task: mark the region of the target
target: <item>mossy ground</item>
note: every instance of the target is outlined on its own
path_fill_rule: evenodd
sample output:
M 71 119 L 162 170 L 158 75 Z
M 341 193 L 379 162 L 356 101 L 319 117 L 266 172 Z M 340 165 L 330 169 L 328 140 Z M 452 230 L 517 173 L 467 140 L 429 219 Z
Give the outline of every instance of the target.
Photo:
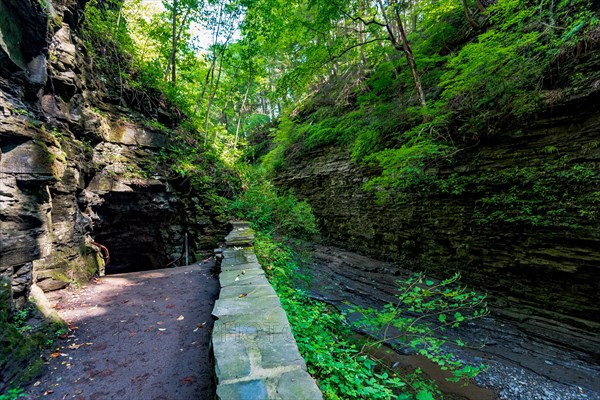
M 49 323 L 43 320 L 33 305 L 27 308 L 30 312 L 24 311 L 16 313 L 11 309 L 10 300 L 10 285 L 7 279 L 3 279 L 0 283 L 0 392 L 4 392 L 18 387 L 32 381 L 41 372 L 43 365 L 40 355 L 44 349 L 51 345 L 58 331 L 65 328 L 60 323 Z

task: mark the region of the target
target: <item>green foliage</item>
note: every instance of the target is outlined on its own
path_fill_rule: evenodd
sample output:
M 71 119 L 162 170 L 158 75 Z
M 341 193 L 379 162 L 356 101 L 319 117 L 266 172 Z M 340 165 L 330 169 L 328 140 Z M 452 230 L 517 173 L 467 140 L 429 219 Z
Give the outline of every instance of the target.
M 595 187 L 598 183 L 597 172 L 593 165 L 588 163 L 568 165 L 563 165 L 560 161 L 555 163 L 548 163 L 540 167 L 514 167 L 506 169 L 493 177 L 488 174 L 482 174 L 476 179 L 472 180 L 471 185 L 480 186 L 494 184 L 498 189 L 495 193 L 482 196 L 480 200 L 480 206 L 475 213 L 476 221 L 481 224 L 495 224 L 499 223 L 528 224 L 535 226 L 550 226 L 566 228 L 579 228 L 582 222 L 595 215 L 598 211 L 597 204 L 580 194 L 586 193 L 588 187 Z
M 415 11 L 419 16 L 415 23 L 421 27 L 410 34 L 410 40 L 422 80 L 429 97 L 427 107 L 415 107 L 411 73 L 404 59 L 385 43 L 380 46 L 361 46 L 361 52 L 349 52 L 329 62 L 339 72 L 329 77 L 318 69 L 319 83 L 312 86 L 316 89 L 292 111 L 281 116 L 282 122 L 273 135 L 275 148 L 262 159 L 263 167 L 272 174 L 285 165 L 286 159 L 325 146 L 339 146 L 350 151 L 354 160 L 379 167 L 381 174 L 366 184 L 364 188 L 374 191 L 381 200 L 401 200 L 427 192 L 432 186 L 445 187 L 454 193 L 464 191 L 469 184 L 459 181 L 454 188 L 434 176 L 437 168 L 450 162 L 458 147 L 497 135 L 524 121 L 554 100 L 543 93 L 554 83 L 546 77 L 556 68 L 556 74 L 566 74 L 555 67 L 593 38 L 600 23 L 588 0 L 528 2 L 509 0 L 490 6 L 486 15 L 479 16 L 482 28 L 470 30 L 459 2 L 443 1 L 419 4 L 414 10 L 408 9 L 407 18 Z M 304 14 L 306 27 L 323 32 L 329 30 L 336 34 L 326 40 L 331 54 L 357 41 L 350 33 L 337 32 L 332 25 L 314 25 L 325 18 L 351 25 L 357 12 L 354 3 L 339 5 L 337 11 L 316 0 L 313 7 L 324 15 Z M 573 87 L 581 90 L 593 84 L 596 74 L 570 74 L 568 78 Z M 352 73 L 364 60 L 371 61 L 363 75 Z M 303 53 L 303 37 L 293 37 L 300 44 L 293 49 L 309 59 L 309 53 Z M 486 205 L 512 202 L 509 197 L 505 200 L 492 199 Z M 365 15 L 379 16 L 378 10 L 364 10 Z M 536 224 L 540 223 L 523 212 L 524 219 Z M 554 149 L 546 147 L 545 152 L 552 156 Z M 401 192 L 415 189 L 417 193 L 405 194 Z M 269 5 L 277 7 L 278 2 L 274 0 Z M 286 17 L 295 12 L 287 9 Z M 368 37 L 377 33 L 369 30 Z M 506 216 L 505 220 L 519 220 Z
M 446 146 L 440 145 L 430 140 L 417 138 L 398 149 L 388 149 L 373 154 L 366 159 L 367 162 L 374 162 L 382 167 L 382 174 L 368 181 L 363 187 L 367 190 L 374 191 L 381 202 L 402 200 L 409 189 L 420 191 L 425 188 L 420 185 L 428 176 L 425 170 L 429 164 L 444 156 L 448 150 Z
M 123 90 L 123 84 L 129 82 L 130 77 L 127 71 L 136 52 L 134 44 L 128 32 L 125 19 L 121 17 L 121 11 L 123 4 L 123 0 L 91 0 L 86 4 L 85 15 L 84 43 L 93 60 L 92 67 L 96 73 L 100 75 L 97 79 L 111 82 L 116 86 L 120 86 Z
M 363 317 L 356 324 L 358 328 L 374 331 L 385 331 L 385 338 L 376 342 L 360 343 L 354 337 L 344 315 L 329 305 L 312 299 L 302 287 L 307 278 L 299 274 L 299 265 L 303 258 L 288 245 L 276 241 L 269 235 L 259 233 L 256 238 L 255 251 L 270 281 L 280 298 L 289 320 L 300 351 L 307 363 L 309 373 L 316 378 L 326 399 L 416 399 L 432 399 L 440 393 L 433 383 L 424 378 L 418 370 L 411 374 L 401 375 L 388 369 L 370 356 L 367 347 L 380 345 L 385 342 L 400 341 L 453 373 L 453 381 L 463 380 L 467 381 L 481 371 L 483 366 L 464 365 L 441 347 L 449 340 L 443 336 L 444 331 L 487 314 L 484 295 L 478 294 L 458 285 L 459 275 L 436 283 L 420 274 L 399 284 L 396 304 L 387 304 L 383 310 L 355 307 L 353 311 L 362 313 Z M 465 346 L 464 342 L 457 340 L 454 345 Z
M 20 398 L 27 397 L 27 395 L 22 388 L 13 388 L 8 390 L 5 394 L 0 394 L 0 400 L 14 400 Z
M 468 194 L 476 204 L 471 217 L 476 224 L 493 226 L 500 223 L 575 229 L 580 228 L 585 221 L 590 221 L 600 213 L 600 209 L 591 189 L 599 184 L 597 173 L 592 163 L 570 163 L 562 158 L 535 166 L 511 166 L 499 171 L 479 170 L 472 173 L 458 173 L 442 174 L 436 166 L 437 162 L 427 168 L 425 160 L 417 158 L 416 162 L 422 163 L 413 165 L 405 163 L 411 159 L 410 155 L 400 154 L 398 164 L 393 165 L 396 150 L 390 150 L 390 159 L 376 160 L 385 166 L 383 174 L 367 182 L 365 188 L 374 192 L 380 201 L 392 203 L 420 202 L 427 201 L 428 197 L 440 193 L 454 197 L 460 197 Z M 555 149 L 541 149 L 546 153 L 559 155 Z M 377 157 L 385 157 L 387 152 L 383 152 Z M 422 155 L 423 151 L 417 151 L 416 155 Z M 438 156 L 434 152 L 433 161 Z
M 35 304 L 29 304 L 28 306 L 20 310 L 15 311 L 12 315 L 11 322 L 16 327 L 19 332 L 24 333 L 30 332 L 33 328 L 26 323 L 32 315 L 35 309 Z
M 291 194 L 279 194 L 271 183 L 255 173 L 247 177 L 250 186 L 235 200 L 228 207 L 229 212 L 235 217 L 250 221 L 254 228 L 262 231 L 273 232 L 286 235 L 304 236 L 317 233 L 316 221 L 309 205 L 306 201 L 299 201 Z
M 61 327 L 54 324 L 42 323 L 35 326 L 28 325 L 28 321 L 34 312 L 35 306 L 31 305 L 20 311 L 9 313 L 9 297 L 4 295 L 11 292 L 6 289 L 8 283 L 0 279 L 0 371 L 2 369 L 3 381 L 8 383 L 3 399 L 14 399 L 22 396 L 23 392 L 18 386 L 28 383 L 39 374 L 43 365 L 39 355 L 52 343 L 56 330 Z
M 483 365 L 475 366 L 465 365 L 443 347 L 448 342 L 464 347 L 464 342 L 448 340 L 444 333 L 447 328 L 457 328 L 462 324 L 489 314 L 485 300 L 486 296 L 457 285 L 461 275 L 457 273 L 451 278 L 438 282 L 428 279 L 422 274 L 418 274 L 414 277 L 398 283 L 396 303 L 388 303 L 381 309 L 354 307 L 350 311 L 360 313 L 362 318 L 353 324 L 370 332 L 382 332 L 383 338 L 367 345 L 377 347 L 384 343 L 402 342 L 413 350 L 438 364 L 442 370 L 450 370 L 454 374 L 450 380 L 457 382 L 461 379 L 469 380 L 478 374 L 484 367 Z
M 561 2 L 554 8 L 554 2 L 544 1 L 534 4 L 515 0 L 498 2 L 489 9 L 492 27 L 479 35 L 476 41 L 466 44 L 450 59 L 438 84 L 444 88 L 440 101 L 444 102 L 455 112 L 460 112 L 462 118 L 468 120 L 460 128 L 462 132 L 471 136 L 494 133 L 494 128 L 500 128 L 499 119 L 511 114 L 522 118 L 534 112 L 540 105 L 534 93 L 540 89 L 545 74 L 560 52 L 564 52 L 566 48 L 575 46 L 587 30 L 598 24 L 598 19 L 589 9 L 589 1 Z
M 344 316 L 332 307 L 312 299 L 292 278 L 298 276 L 299 255 L 283 243 L 276 243 L 269 235 L 257 234 L 255 246 L 256 253 L 261 263 L 265 267 L 268 278 L 278 294 L 289 320 L 300 351 L 307 363 L 309 373 L 317 379 L 320 388 L 326 399 L 383 399 L 396 398 L 405 400 L 432 398 L 433 394 L 439 393 L 433 384 L 425 379 L 418 371 L 413 374 L 401 376 L 387 369 L 365 354 L 361 353 L 359 344 L 352 339 L 352 332 L 346 324 Z

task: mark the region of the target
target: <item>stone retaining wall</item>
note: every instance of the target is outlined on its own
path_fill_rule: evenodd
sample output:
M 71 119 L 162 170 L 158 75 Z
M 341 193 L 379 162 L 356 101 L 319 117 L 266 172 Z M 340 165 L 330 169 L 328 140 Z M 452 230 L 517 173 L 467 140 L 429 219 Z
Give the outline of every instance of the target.
M 232 231 L 226 238 L 227 246 L 222 252 L 222 258 L 220 280 L 221 291 L 212 313 L 218 319 L 214 325 L 212 343 L 214 351 L 218 398 L 225 400 L 247 399 L 251 400 L 270 399 L 297 399 L 318 400 L 323 398 L 313 378 L 307 372 L 305 363 L 299 352 L 288 321 L 277 295 L 267 280 L 252 248 L 254 234 L 247 223 L 236 222 Z

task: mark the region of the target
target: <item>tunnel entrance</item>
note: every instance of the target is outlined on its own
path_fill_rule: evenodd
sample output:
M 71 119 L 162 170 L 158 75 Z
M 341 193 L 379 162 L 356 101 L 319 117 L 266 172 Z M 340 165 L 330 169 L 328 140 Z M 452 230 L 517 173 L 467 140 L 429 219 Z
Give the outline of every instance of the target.
M 181 248 L 181 238 L 172 232 L 177 232 L 176 221 L 178 206 L 177 198 L 169 193 L 161 192 L 110 192 L 103 197 L 103 203 L 93 208 L 98 217 L 98 221 L 93 228 L 92 236 L 96 242 L 105 246 L 110 251 L 110 262 L 106 267 L 106 274 L 112 274 L 150 270 L 167 267 L 173 260 L 172 250 Z

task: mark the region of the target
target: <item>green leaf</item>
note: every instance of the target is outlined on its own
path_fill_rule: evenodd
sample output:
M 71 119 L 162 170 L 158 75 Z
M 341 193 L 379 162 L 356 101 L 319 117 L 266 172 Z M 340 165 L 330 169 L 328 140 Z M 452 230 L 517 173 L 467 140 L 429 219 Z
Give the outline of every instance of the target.
M 440 314 L 438 318 L 438 319 L 441 323 L 445 323 L 446 319 L 446 315 L 444 314 Z
M 424 389 L 420 391 L 419 392 L 416 397 L 417 400 L 434 400 L 433 394 L 427 390 L 425 389 Z

